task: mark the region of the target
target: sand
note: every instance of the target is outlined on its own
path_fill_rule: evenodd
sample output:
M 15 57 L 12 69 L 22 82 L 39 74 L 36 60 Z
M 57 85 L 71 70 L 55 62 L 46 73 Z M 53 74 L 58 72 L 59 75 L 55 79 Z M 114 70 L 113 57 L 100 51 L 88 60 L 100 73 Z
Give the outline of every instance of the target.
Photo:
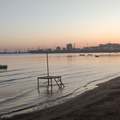
M 111 80 L 107 82 L 99 84 L 98 87 L 97 87 L 82 94 L 66 102 L 56 106 L 42 110 L 31 113 L 24 114 L 20 115 L 13 116 L 13 117 L 6 120 L 120 120 L 120 77 L 118 77 L 116 78 Z

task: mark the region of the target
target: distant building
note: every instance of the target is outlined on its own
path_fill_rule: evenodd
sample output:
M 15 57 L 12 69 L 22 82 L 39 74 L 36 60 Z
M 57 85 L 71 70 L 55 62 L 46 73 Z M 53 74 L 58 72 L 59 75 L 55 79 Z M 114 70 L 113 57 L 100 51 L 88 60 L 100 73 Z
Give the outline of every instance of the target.
M 62 50 L 65 51 L 66 51 L 66 48 L 64 46 Z
M 98 49 L 98 47 L 96 46 L 93 46 L 89 47 L 84 47 L 83 50 L 88 51 L 97 51 Z
M 114 50 L 120 50 L 120 44 L 115 44 L 115 43 L 111 45 L 111 49 Z
M 82 49 L 78 48 L 74 48 L 75 53 L 76 52 L 78 52 Z
M 117 44 L 113 43 L 115 44 L 108 43 L 106 44 L 100 44 L 98 47 L 99 50 L 120 50 L 120 44 Z
M 72 51 L 72 44 L 70 43 L 71 44 L 67 44 L 66 47 L 68 51 Z
M 53 50 L 50 48 L 48 48 L 47 51 L 50 52 Z
M 61 51 L 61 49 L 58 45 L 58 47 L 56 47 L 56 51 Z

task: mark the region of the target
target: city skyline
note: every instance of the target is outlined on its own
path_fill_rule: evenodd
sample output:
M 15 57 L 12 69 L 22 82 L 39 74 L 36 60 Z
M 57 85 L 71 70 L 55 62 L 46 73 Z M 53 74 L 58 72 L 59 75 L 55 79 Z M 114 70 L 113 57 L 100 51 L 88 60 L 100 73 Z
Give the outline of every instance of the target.
M 70 43 L 69 43 L 65 45 L 67 46 L 66 47 L 62 47 L 58 46 L 54 49 L 50 48 L 45 49 L 43 48 L 44 49 L 40 48 L 40 47 L 35 50 L 33 50 L 33 49 L 29 51 L 30 53 L 30 51 L 33 52 L 45 52 L 43 51 L 47 52 L 45 51 L 49 52 L 53 52 L 51 51 L 58 52 L 62 51 L 65 52 L 74 52 L 89 51 L 93 51 L 93 52 L 97 51 L 101 52 L 99 51 L 103 52 L 102 51 L 106 52 L 104 51 L 109 52 L 110 51 L 115 52 L 119 52 L 120 50 L 120 44 L 118 43 L 114 43 L 100 44 L 97 46 L 88 46 L 81 48 L 76 48 L 74 43 L 74 45 Z
M 0 0 L 0 15 L 1 13 L 0 20 L 1 18 L 0 27 L 0 52 L 6 49 L 13 51 L 20 49 L 21 50 L 31 49 L 35 49 L 39 46 L 49 48 L 55 48 L 55 46 L 65 47 L 66 44 L 69 43 L 75 44 L 76 48 L 82 48 L 86 46 L 97 46 L 102 43 L 103 44 L 110 43 L 108 42 L 115 43 L 120 43 L 120 33 L 119 35 L 120 27 L 119 23 L 120 19 L 120 6 L 119 8 L 120 0 L 97 0 L 99 1 L 93 0 L 57 0 L 59 1 L 53 0 L 25 0 L 27 1 L 21 0 Z
M 73 44 L 69 43 L 65 45 L 65 47 L 56 46 L 53 48 L 48 48 L 42 47 L 44 48 L 40 47 L 40 46 L 35 49 L 32 48 L 32 49 L 27 48 L 23 50 L 17 49 L 16 49 L 13 51 L 7 50 L 9 49 L 4 49 L 4 51 L 0 51 L 0 53 L 22 53 L 26 52 L 24 53 L 29 52 L 61 52 L 59 51 L 68 52 L 91 52 L 89 51 L 93 52 L 97 51 L 95 52 L 101 52 L 99 51 L 104 52 L 110 52 L 108 51 L 115 52 L 120 52 L 120 44 L 118 43 L 110 43 L 112 42 L 104 44 L 100 44 L 97 46 L 85 46 L 82 48 L 77 48 L 75 47 L 75 43 Z

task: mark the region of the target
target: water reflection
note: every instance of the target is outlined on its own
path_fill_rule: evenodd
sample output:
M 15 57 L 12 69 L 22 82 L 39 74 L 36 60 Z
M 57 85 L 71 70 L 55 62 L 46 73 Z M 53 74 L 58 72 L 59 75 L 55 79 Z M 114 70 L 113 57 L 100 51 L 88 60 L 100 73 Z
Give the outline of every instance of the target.
M 81 91 L 77 88 L 81 88 L 81 86 L 86 86 L 86 84 L 97 80 L 101 82 L 100 80 L 109 79 L 114 76 L 116 76 L 120 74 L 120 53 L 96 53 L 92 53 L 92 55 L 88 55 L 86 52 L 85 56 L 79 56 L 79 54 L 50 54 L 49 57 L 50 74 L 53 75 L 57 75 L 62 76 L 63 82 L 64 84 L 65 82 L 66 87 L 61 89 L 56 84 L 54 84 L 51 90 L 51 85 L 48 89 L 47 87 L 47 83 L 44 79 L 40 81 L 40 85 L 41 85 L 39 89 L 35 89 L 37 88 L 37 83 L 36 79 L 38 76 L 42 76 L 46 75 L 46 55 L 40 54 L 33 55 L 33 54 L 27 55 L 29 54 L 17 56 L 10 55 L 5 57 L 1 57 L 0 62 L 1 60 L 1 64 L 7 64 L 9 67 L 7 71 L 8 72 L 2 71 L 0 71 L 0 99 L 1 101 L 4 97 L 4 100 L 1 104 L 0 111 L 1 115 L 4 111 L 9 112 L 9 111 L 13 111 L 36 104 L 50 101 L 65 97 L 71 93 L 72 93 L 73 96 L 77 95 L 72 92 L 77 89 L 76 93 L 81 93 Z M 8 97 L 8 95 L 6 91 L 8 91 L 14 94 L 9 94 L 12 99 L 13 97 L 12 101 Z M 100 57 L 96 59 L 94 55 L 98 54 Z M 83 87 L 83 92 L 85 88 L 86 87 Z M 17 92 L 14 91 L 17 90 Z

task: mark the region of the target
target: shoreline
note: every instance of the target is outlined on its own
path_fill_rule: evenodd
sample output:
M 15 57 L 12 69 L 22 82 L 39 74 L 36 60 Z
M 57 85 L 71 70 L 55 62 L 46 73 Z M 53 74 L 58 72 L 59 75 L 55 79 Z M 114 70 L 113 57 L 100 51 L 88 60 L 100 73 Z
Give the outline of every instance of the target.
M 120 118 L 120 107 L 119 109 L 120 103 L 120 77 L 116 77 L 118 78 L 114 78 L 106 82 L 98 84 L 96 85 L 99 86 L 91 90 L 89 90 L 61 104 L 59 104 L 55 106 L 41 110 L 29 113 L 22 114 L 16 115 L 10 118 L 4 118 L 2 119 L 11 120 L 27 120 L 25 119 L 34 120 L 38 119 L 43 120 L 68 120 L 66 119 L 73 120 L 79 120 L 77 119 L 86 120 L 90 119 L 95 120 L 97 119 L 102 120 L 107 120 L 112 119 L 119 120 Z

